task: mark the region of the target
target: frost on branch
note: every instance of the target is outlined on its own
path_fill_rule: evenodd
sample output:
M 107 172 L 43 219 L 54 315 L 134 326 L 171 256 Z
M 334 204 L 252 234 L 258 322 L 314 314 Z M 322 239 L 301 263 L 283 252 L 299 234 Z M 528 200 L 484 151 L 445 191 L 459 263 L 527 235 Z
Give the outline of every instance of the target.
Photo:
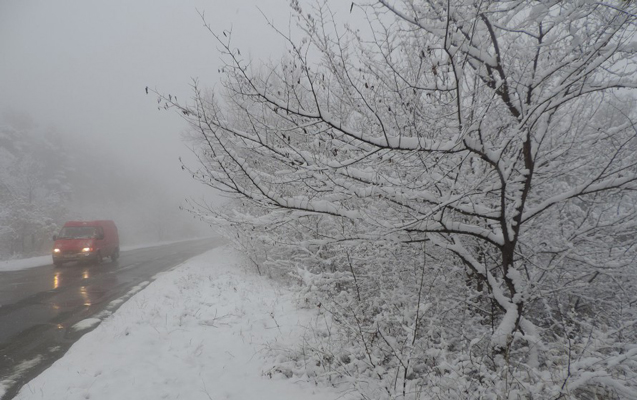
M 316 308 L 320 318 L 303 354 L 288 361 L 310 366 L 305 373 L 316 378 L 349 383 L 367 398 L 501 398 L 634 397 L 637 373 L 635 320 L 637 146 L 634 107 L 636 80 L 635 3 L 622 1 L 602 3 L 585 0 L 574 2 L 381 2 L 353 7 L 344 26 L 324 2 L 302 11 L 297 1 L 292 6 L 304 36 L 299 40 L 282 35 L 290 51 L 279 63 L 259 65 L 242 57 L 225 37 L 214 34 L 226 57 L 223 97 L 205 93 L 195 85 L 194 104 L 176 105 L 191 125 L 201 165 L 192 171 L 196 178 L 236 199 L 231 208 L 195 210 L 230 228 L 260 269 L 302 281 L 305 305 Z

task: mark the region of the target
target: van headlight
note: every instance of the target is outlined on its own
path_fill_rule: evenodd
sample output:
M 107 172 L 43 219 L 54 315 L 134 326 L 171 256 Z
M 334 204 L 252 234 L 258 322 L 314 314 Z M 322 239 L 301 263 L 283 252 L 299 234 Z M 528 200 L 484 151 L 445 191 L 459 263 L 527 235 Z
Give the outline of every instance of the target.
M 92 250 L 92 248 L 88 247 L 86 247 L 82 249 L 82 252 L 86 253 L 87 252 L 91 252 Z
M 53 251 L 55 253 L 60 253 L 60 249 L 58 248 L 54 248 Z

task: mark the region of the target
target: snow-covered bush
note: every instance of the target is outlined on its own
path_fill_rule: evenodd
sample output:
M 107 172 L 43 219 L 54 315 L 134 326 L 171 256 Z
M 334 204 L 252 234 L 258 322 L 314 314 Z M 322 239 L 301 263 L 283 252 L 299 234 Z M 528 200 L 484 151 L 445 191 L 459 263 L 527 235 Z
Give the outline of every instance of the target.
M 308 376 L 351 384 L 366 398 L 637 398 L 636 310 L 637 144 L 633 96 L 637 83 L 636 4 L 622 1 L 529 2 L 515 1 L 380 1 L 365 5 L 352 4 L 347 16 L 338 17 L 325 1 L 303 11 L 298 0 L 291 3 L 304 37 L 289 40 L 289 54 L 278 64 L 255 68 L 225 37 L 215 35 L 227 60 L 224 98 L 202 93 L 195 84 L 195 103 L 184 106 L 168 95 L 165 107 L 175 107 L 191 123 L 193 135 L 199 139 L 200 168 L 192 168 L 194 177 L 238 200 L 231 208 L 199 211 L 230 228 L 256 264 L 302 281 L 303 303 L 318 309 L 319 317 L 305 348 L 288 361 L 306 366 Z

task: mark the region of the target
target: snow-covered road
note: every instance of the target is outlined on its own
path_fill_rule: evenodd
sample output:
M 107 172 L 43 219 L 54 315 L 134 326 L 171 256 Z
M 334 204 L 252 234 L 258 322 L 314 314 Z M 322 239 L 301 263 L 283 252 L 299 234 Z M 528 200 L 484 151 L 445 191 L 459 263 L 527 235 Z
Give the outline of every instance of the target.
M 15 399 L 200 399 L 204 400 L 217 399 L 347 399 L 338 389 L 318 386 L 310 381 L 286 378 L 272 369 L 274 364 L 267 349 L 282 343 L 288 345 L 302 340 L 303 326 L 310 322 L 314 314 L 309 310 L 297 309 L 292 294 L 285 289 L 257 275 L 243 265 L 229 248 L 223 246 L 193 258 L 174 270 L 163 273 L 153 282 L 122 305 L 117 312 L 103 319 L 93 331 L 85 335 L 71 347 L 67 354 L 22 388 Z M 99 321 L 87 321 L 80 328 L 92 326 Z

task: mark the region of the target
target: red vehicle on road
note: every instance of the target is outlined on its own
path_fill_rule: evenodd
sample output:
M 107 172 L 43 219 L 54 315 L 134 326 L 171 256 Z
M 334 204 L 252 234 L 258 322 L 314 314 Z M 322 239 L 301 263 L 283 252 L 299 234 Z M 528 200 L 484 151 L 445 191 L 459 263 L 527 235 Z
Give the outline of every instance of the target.
M 54 265 L 59 266 L 65 262 L 78 261 L 92 261 L 97 263 L 101 263 L 104 257 L 110 257 L 111 261 L 116 261 L 119 257 L 119 240 L 117 227 L 113 221 L 107 220 L 97 220 L 95 221 L 70 221 L 66 222 L 58 234 L 53 237 L 54 243 L 52 255 Z

